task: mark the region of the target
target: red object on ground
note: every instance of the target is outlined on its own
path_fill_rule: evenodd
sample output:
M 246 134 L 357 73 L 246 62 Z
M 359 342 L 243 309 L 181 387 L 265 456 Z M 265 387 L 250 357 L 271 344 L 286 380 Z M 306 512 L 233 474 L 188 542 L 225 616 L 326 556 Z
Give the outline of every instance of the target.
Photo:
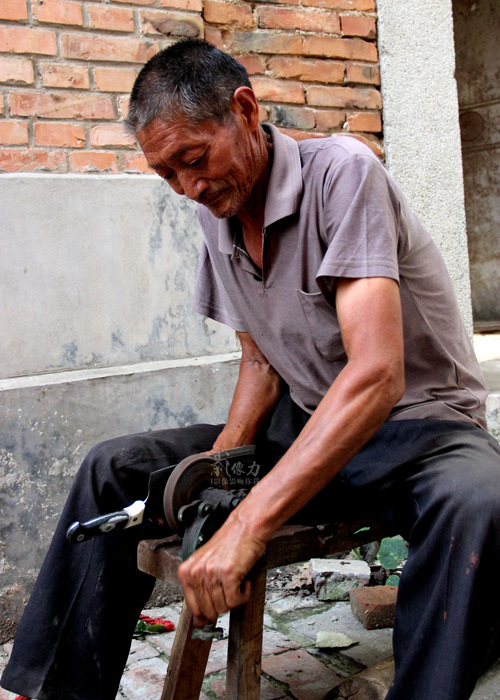
M 175 625 L 171 621 L 165 620 L 161 618 L 153 618 L 147 615 L 141 614 L 139 619 L 144 621 L 146 624 L 153 625 L 162 625 L 166 631 L 172 631 L 175 629 Z

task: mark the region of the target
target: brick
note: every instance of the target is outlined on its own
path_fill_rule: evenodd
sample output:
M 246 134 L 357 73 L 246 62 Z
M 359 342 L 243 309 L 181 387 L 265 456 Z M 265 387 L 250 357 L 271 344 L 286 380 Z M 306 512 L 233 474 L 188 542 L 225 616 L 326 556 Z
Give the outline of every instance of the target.
M 70 2 L 67 0 L 32 0 L 32 11 L 34 19 L 38 22 L 56 24 L 82 26 L 83 22 L 82 11 L 82 6 L 78 3 Z
M 32 62 L 26 59 L 14 58 L 0 58 L 0 83 L 19 83 L 29 85 L 34 83 L 34 74 Z
M 70 171 L 75 172 L 101 172 L 105 171 L 115 173 L 119 172 L 115 153 L 106 152 L 86 151 L 73 152 L 69 154 Z
M 329 132 L 342 129 L 345 122 L 346 116 L 344 111 L 336 110 L 313 110 L 315 117 L 317 129 L 324 132 Z
M 62 54 L 64 58 L 94 61 L 128 62 L 144 64 L 158 51 L 158 46 L 154 43 L 137 39 L 111 36 L 94 36 L 82 34 L 76 34 L 62 33 L 61 39 Z
M 338 698 L 350 698 L 353 700 L 383 700 L 387 695 L 395 676 L 394 657 L 389 657 L 369 667 L 345 680 L 335 690 Z
M 39 68 L 41 72 L 44 87 L 84 89 L 88 89 L 90 85 L 88 71 L 87 67 L 82 65 L 75 65 L 52 63 L 40 63 Z
M 272 105 L 269 110 L 269 117 L 271 122 L 276 125 L 287 128 L 306 129 L 311 129 L 315 127 L 315 119 L 313 111 L 298 107 L 293 107 L 282 105 Z
M 0 4 L 0 20 L 20 21 L 28 19 L 27 7 L 26 0 L 3 0 Z
M 264 7 L 258 11 L 259 23 L 259 27 L 275 29 L 298 30 L 336 34 L 340 34 L 340 26 L 339 17 L 335 14 L 331 12 L 325 12 L 310 10 L 301 10 L 282 8 Z
M 350 39 L 319 36 L 308 36 L 304 38 L 303 55 L 312 55 L 353 60 L 371 61 L 375 63 L 378 59 L 378 54 L 376 45 L 358 38 Z
M 261 3 L 266 4 L 271 3 L 279 5 L 279 4 L 294 5 L 301 5 L 300 0 L 256 0 L 257 3 Z
M 222 38 L 222 34 L 221 29 L 209 25 L 205 25 L 204 29 L 205 35 L 205 39 L 210 43 L 222 50 L 226 50 L 227 48 Z
M 54 147 L 81 148 L 85 146 L 85 131 L 82 125 L 68 124 L 57 122 L 37 122 L 34 126 L 35 140 L 37 144 L 41 146 Z
M 344 36 L 352 36 L 363 37 L 367 39 L 374 39 L 376 36 L 376 21 L 374 17 L 354 15 L 341 15 L 340 18 L 341 29 Z
M 66 172 L 66 157 L 64 153 L 60 151 L 47 151 L 40 149 L 6 149 L 0 149 L 0 171 L 8 172 L 35 171 L 62 172 Z
M 160 7 L 168 7 L 174 9 L 179 9 L 193 11 L 202 13 L 203 8 L 203 4 L 202 0 L 160 0 Z
M 93 148 L 98 148 L 114 146 L 119 147 L 134 147 L 136 143 L 136 139 L 125 131 L 123 125 L 119 124 L 103 124 L 92 127 L 90 134 L 90 143 Z
M 382 143 L 374 136 L 370 135 L 364 135 L 352 133 L 348 135 L 363 143 L 371 149 L 375 155 L 381 159 L 384 157 L 384 152 Z
M 155 0 L 127 0 L 125 1 L 129 4 L 142 5 L 146 6 L 147 5 L 151 5 L 155 4 Z M 119 2 L 123 4 L 123 0 L 111 0 L 111 2 Z
M 103 92 L 109 92 L 130 93 L 138 73 L 139 69 L 126 68 L 98 67 L 94 69 L 94 79 L 97 89 Z
M 376 88 L 356 88 L 336 86 L 311 86 L 306 89 L 307 97 L 307 104 L 316 106 L 353 109 L 351 108 L 376 109 L 382 109 L 382 99 L 381 94 Z
M 350 602 L 353 613 L 366 629 L 373 629 L 391 627 L 394 625 L 397 593 L 397 587 L 393 586 L 374 586 L 350 591 Z
M 329 668 L 303 649 L 295 651 L 288 651 L 280 654 L 264 657 L 262 661 L 262 668 L 265 674 L 274 678 L 283 683 L 292 696 L 309 700 L 321 700 L 327 696 L 333 688 L 340 684 L 342 679 Z
M 166 36 L 176 38 L 197 38 L 203 35 L 203 21 L 200 16 L 194 15 L 178 14 L 160 11 L 148 10 L 141 12 L 141 20 L 142 32 L 147 35 Z
M 373 133 L 378 133 L 382 131 L 382 119 L 380 113 L 366 112 L 350 114 L 347 119 L 350 131 L 357 131 Z
M 338 83 L 342 84 L 344 80 L 345 67 L 345 63 L 323 59 L 305 59 L 294 57 L 273 57 L 269 59 L 268 66 L 269 70 L 278 77 L 285 78 L 292 78 L 309 82 Z
M 261 123 L 269 121 L 269 111 L 267 107 L 265 105 L 259 104 L 259 120 Z
M 54 32 L 50 31 L 25 27 L 5 26 L 0 28 L 0 52 L 26 54 L 57 55 L 56 36 Z
M 304 91 L 302 86 L 299 82 L 273 80 L 266 78 L 255 77 L 252 81 L 252 86 L 258 99 L 263 100 L 278 101 L 301 104 L 305 103 Z
M 238 26 L 245 28 L 252 28 L 254 24 L 252 9 L 247 4 L 236 4 L 215 0 L 205 0 L 204 4 L 203 15 L 205 21 L 211 23 Z
M 378 65 L 371 65 L 352 63 L 347 63 L 347 69 L 346 78 L 348 83 L 355 83 L 380 85 L 380 70 Z
M 257 53 L 280 54 L 302 54 L 302 37 L 290 34 L 275 34 L 264 32 L 241 33 L 237 32 L 230 38 L 224 37 L 226 50 L 231 48 L 231 53 Z
M 28 142 L 28 132 L 27 123 L 17 121 L 3 120 L 0 123 L 0 143 L 7 145 L 26 145 Z
M 238 55 L 234 57 L 238 62 L 244 66 L 247 71 L 249 75 L 262 74 L 265 72 L 266 68 L 265 60 L 259 56 L 249 55 L 251 56 L 245 55 L 240 56 Z
M 324 138 L 324 135 L 319 133 L 308 131 L 301 131 L 292 129 L 288 129 L 280 127 L 278 127 L 283 134 L 287 135 L 297 141 L 313 138 Z
M 25 92 L 18 91 L 9 95 L 10 113 L 15 116 L 32 116 L 63 119 L 67 118 L 86 119 L 115 119 L 112 103 L 107 97 L 90 94 L 63 93 L 47 93 Z
M 302 0 L 302 4 L 305 6 L 310 6 L 334 9 L 339 10 L 348 10 L 366 12 L 372 12 L 376 10 L 375 0 Z
M 121 119 L 125 119 L 128 114 L 130 102 L 130 95 L 123 95 L 125 96 L 120 96 L 116 98 L 118 114 Z
M 108 31 L 129 32 L 134 32 L 134 18 L 133 11 L 128 8 L 121 8 L 105 5 L 95 5 L 87 4 L 86 7 L 88 15 L 88 26 L 92 29 L 103 29 Z
M 150 168 L 145 157 L 142 153 L 124 153 L 122 157 L 123 161 L 123 168 L 124 172 L 135 173 L 147 173 L 149 174 L 153 172 Z

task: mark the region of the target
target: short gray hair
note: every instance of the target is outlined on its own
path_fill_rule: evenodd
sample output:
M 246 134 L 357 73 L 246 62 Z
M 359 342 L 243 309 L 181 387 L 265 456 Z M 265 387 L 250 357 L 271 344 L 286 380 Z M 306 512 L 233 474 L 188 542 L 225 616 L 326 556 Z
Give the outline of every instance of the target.
M 136 134 L 155 118 L 162 118 L 170 120 L 182 115 L 195 124 L 207 120 L 215 120 L 221 123 L 227 119 L 233 94 L 238 87 L 251 85 L 246 69 L 232 57 L 204 40 L 198 39 L 184 39 L 161 51 L 148 61 L 139 74 L 132 89 L 129 112 L 124 124 L 128 130 Z

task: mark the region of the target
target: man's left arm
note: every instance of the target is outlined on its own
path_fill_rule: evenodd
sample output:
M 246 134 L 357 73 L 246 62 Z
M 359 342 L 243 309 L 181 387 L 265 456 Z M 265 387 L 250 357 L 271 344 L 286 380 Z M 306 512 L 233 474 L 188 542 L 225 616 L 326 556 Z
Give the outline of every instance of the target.
M 199 549 L 180 567 L 179 574 L 188 604 L 195 617 L 195 622 L 200 625 L 248 600 L 249 585 L 245 580 L 249 572 L 264 551 L 265 545 L 272 533 L 311 500 L 359 451 L 387 419 L 392 409 L 404 392 L 404 365 L 401 309 L 398 284 L 389 278 L 363 278 L 359 279 L 338 279 L 336 289 L 336 309 L 348 362 L 345 367 L 333 383 L 293 445 L 269 473 L 251 489 L 249 494 L 206 545 Z

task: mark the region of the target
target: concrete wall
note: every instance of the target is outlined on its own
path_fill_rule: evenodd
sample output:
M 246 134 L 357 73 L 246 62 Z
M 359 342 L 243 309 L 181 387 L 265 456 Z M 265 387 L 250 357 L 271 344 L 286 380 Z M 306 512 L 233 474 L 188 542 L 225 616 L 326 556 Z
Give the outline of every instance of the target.
M 469 269 L 465 220 L 462 165 L 457 90 L 454 74 L 455 66 L 452 8 L 451 0 L 415 0 L 409 3 L 398 0 L 377 0 L 379 45 L 384 113 L 384 137 L 387 165 L 401 185 L 413 206 L 442 250 L 453 280 L 463 316 L 472 334 Z
M 95 442 L 122 434 L 201 422 L 224 422 L 239 363 L 234 333 L 190 311 L 190 300 L 196 272 L 200 237 L 193 204 L 176 196 L 156 176 L 93 176 L 7 175 L 0 178 L 1 299 L 2 321 L 0 348 L 0 637 L 7 638 L 30 590 L 75 473 L 83 456 Z

